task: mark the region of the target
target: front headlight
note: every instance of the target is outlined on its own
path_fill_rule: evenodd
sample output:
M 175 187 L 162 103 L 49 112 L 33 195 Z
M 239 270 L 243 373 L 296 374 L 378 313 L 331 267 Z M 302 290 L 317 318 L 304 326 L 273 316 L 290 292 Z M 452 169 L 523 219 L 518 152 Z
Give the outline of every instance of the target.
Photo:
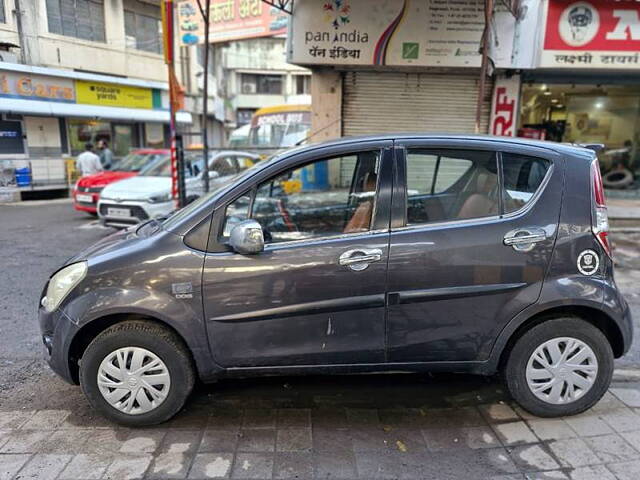
M 75 263 L 64 268 L 57 272 L 50 280 L 47 289 L 46 295 L 42 300 L 42 305 L 49 313 L 56 309 L 71 290 L 86 276 L 87 270 L 87 264 L 85 260 L 84 262 Z
M 165 192 L 167 193 L 164 193 L 153 195 L 148 198 L 148 202 L 151 203 L 161 203 L 171 201 L 172 197 L 170 192 Z

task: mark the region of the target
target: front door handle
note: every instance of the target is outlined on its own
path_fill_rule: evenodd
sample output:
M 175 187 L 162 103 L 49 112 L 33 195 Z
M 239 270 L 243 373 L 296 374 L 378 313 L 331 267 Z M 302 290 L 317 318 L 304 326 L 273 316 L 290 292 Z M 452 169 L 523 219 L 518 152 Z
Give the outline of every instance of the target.
M 546 231 L 544 229 L 537 227 L 530 227 L 526 228 L 522 228 L 513 230 L 504 235 L 503 243 L 508 246 L 512 246 L 516 251 L 525 252 L 531 251 L 538 242 L 544 241 L 547 237 Z
M 343 266 L 348 266 L 355 271 L 361 271 L 367 268 L 370 263 L 380 261 L 382 258 L 382 250 L 378 249 L 363 249 L 355 249 L 349 250 L 340 255 L 339 260 L 339 264 Z

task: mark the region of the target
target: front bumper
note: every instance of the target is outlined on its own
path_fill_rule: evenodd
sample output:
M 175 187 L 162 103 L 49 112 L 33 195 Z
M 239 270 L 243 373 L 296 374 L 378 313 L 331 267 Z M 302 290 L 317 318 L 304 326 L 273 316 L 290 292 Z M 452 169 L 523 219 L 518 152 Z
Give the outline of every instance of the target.
M 81 211 L 92 213 L 94 214 L 97 213 L 97 206 L 99 199 L 99 193 L 91 192 L 85 192 L 74 190 L 72 195 L 73 199 L 73 205 L 76 210 Z M 82 201 L 78 200 L 77 195 L 86 196 L 90 196 L 92 201 Z
M 46 359 L 52 370 L 70 384 L 78 384 L 77 372 L 71 369 L 72 362 L 77 360 L 70 357 L 70 352 L 71 342 L 78 330 L 78 328 L 72 320 L 63 312 L 59 310 L 52 312 L 48 312 L 41 306 L 38 312 L 40 329 L 45 352 Z
M 158 203 L 150 203 L 142 201 L 131 201 L 117 202 L 107 199 L 103 199 L 98 206 L 98 214 L 103 224 L 110 226 L 121 227 L 128 227 L 149 219 L 167 215 L 173 211 L 174 205 L 173 201 Z M 110 209 L 127 210 L 129 215 L 119 216 L 110 215 Z

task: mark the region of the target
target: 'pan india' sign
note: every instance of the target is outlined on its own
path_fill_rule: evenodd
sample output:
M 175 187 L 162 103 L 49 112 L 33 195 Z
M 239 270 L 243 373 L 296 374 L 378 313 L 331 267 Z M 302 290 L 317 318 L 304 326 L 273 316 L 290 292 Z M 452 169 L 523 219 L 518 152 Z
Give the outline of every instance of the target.
M 481 62 L 479 45 L 484 27 L 484 1 L 474 0 L 406 0 L 400 1 L 378 0 L 296 0 L 292 21 L 290 61 L 297 64 L 331 64 L 417 66 L 478 67 Z M 511 37 L 497 43 L 505 51 L 492 50 L 492 58 L 498 63 L 510 60 L 514 19 L 504 8 L 498 6 L 494 21 L 496 34 Z

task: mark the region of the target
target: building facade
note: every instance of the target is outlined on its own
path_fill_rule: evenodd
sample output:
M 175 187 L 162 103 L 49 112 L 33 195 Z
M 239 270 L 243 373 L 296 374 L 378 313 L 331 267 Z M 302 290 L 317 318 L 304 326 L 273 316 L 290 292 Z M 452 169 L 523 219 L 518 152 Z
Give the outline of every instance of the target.
M 222 78 L 223 85 L 228 101 L 229 128 L 237 128 L 249 123 L 254 112 L 259 108 L 285 104 L 310 104 L 311 73 L 306 69 L 286 62 L 286 38 L 281 36 L 242 40 L 230 43 L 220 48 L 224 71 Z
M 84 149 L 84 143 L 107 139 L 116 157 L 122 157 L 135 147 L 164 147 L 168 145 L 168 95 L 167 72 L 162 50 L 160 0 L 34 0 L 28 1 L 0 0 L 0 112 L 3 137 L 12 140 L 0 143 L 0 161 L 11 164 L 17 169 L 29 168 L 31 173 L 30 189 L 67 189 L 68 179 L 64 158 L 72 158 Z M 177 67 L 178 78 L 187 86 L 185 108 L 177 117 L 179 128 L 186 132 L 199 128 L 198 87 L 192 76 L 198 71 L 191 66 L 198 59 L 181 50 Z M 217 123 L 213 116 L 209 122 Z
M 509 2 L 496 2 L 490 29 L 488 51 L 490 66 L 484 91 L 480 92 L 480 44 L 484 27 L 484 2 L 473 0 L 350 0 L 318 3 L 311 0 L 296 0 L 289 37 L 288 55 L 291 62 L 308 67 L 312 72 L 312 118 L 316 141 L 347 135 L 402 131 L 481 133 L 527 137 L 565 142 L 602 144 L 605 148 L 598 154 L 606 184 L 608 174 L 617 179 L 622 176 L 615 171 L 625 169 L 631 172 L 623 177 L 630 188 L 640 186 L 640 3 L 629 0 L 523 0 L 511 3 L 518 10 L 508 10 Z M 480 102 L 480 122 L 476 125 L 478 98 Z
M 458 0 L 450 2 L 439 0 L 406 1 L 402 0 L 355 0 L 328 2 L 299 0 L 295 2 L 290 29 L 288 54 L 289 62 L 312 69 L 312 132 L 318 132 L 312 140 L 319 141 L 339 136 L 400 131 L 425 131 L 474 132 L 477 122 L 479 132 L 487 132 L 493 79 L 488 76 L 480 93 L 480 74 L 481 58 L 479 48 L 484 26 L 484 1 Z M 496 8 L 490 53 L 495 66 L 502 65 L 510 59 L 515 17 L 502 5 Z M 482 99 L 480 117 L 475 116 L 478 93 Z

